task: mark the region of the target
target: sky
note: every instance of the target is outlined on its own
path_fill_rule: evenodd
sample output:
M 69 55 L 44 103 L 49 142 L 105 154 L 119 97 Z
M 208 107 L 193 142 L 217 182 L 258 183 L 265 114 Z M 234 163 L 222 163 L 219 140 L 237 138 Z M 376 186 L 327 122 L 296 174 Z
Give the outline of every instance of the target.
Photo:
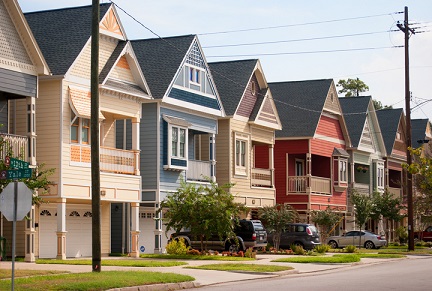
M 409 50 L 411 105 L 411 115 L 413 119 L 432 119 L 432 1 L 428 0 L 356 0 L 310 0 L 306 1 L 276 0 L 259 1 L 251 0 L 220 0 L 216 1 L 194 0 L 173 1 L 165 0 L 115 0 L 116 8 L 129 39 L 141 39 L 192 34 L 197 34 L 205 55 L 208 62 L 245 59 L 260 59 L 267 82 L 310 80 L 333 78 L 336 84 L 339 79 L 358 78 L 369 86 L 369 90 L 362 95 L 370 95 L 384 105 L 391 105 L 395 108 L 405 108 L 405 71 L 404 34 L 396 25 L 398 21 L 404 22 L 404 6 L 408 7 L 410 27 L 414 28 L 415 33 L 409 38 Z M 18 0 L 23 12 L 27 12 L 87 5 L 91 5 L 91 0 Z M 112 1 L 100 0 L 101 4 Z

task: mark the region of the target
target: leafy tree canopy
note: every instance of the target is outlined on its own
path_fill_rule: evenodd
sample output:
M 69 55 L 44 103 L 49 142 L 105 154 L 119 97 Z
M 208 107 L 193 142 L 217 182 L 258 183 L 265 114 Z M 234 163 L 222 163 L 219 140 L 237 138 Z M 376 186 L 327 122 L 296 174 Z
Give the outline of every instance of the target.
M 348 78 L 347 80 L 341 79 L 338 82 L 336 86 L 342 88 L 337 92 L 340 94 L 345 94 L 345 97 L 359 96 L 361 92 L 365 92 L 369 90 L 369 88 L 364 82 L 357 78 L 356 79 L 352 79 Z
M 325 242 L 330 232 L 340 220 L 341 218 L 340 213 L 338 213 L 338 209 L 333 209 L 329 207 L 328 206 L 326 210 L 318 210 L 320 211 L 315 210 L 311 212 L 311 220 L 320 227 L 321 233 L 321 239 Z

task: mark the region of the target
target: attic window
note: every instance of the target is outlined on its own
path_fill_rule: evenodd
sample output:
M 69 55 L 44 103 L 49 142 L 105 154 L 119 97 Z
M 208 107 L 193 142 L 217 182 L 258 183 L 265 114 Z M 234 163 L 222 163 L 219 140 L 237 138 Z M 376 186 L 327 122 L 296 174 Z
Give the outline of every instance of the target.
M 331 102 L 333 103 L 334 101 L 334 95 L 332 92 L 330 95 Z
M 253 82 L 251 84 L 251 92 L 254 97 L 256 94 L 256 84 L 257 83 Z

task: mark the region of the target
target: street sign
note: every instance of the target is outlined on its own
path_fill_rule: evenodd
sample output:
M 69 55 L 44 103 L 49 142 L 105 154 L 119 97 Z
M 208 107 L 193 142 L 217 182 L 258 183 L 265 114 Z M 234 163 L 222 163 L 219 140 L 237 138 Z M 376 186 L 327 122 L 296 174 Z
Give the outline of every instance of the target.
M 31 168 L 27 168 L 28 169 L 5 170 L 1 171 L 0 174 L 0 179 L 4 180 L 5 179 L 16 179 L 27 178 L 31 178 L 32 174 L 32 170 Z
M 10 158 L 10 163 L 9 168 L 12 169 L 28 169 L 29 167 L 29 163 L 15 158 Z
M 14 211 L 15 207 L 14 194 L 14 185 L 15 183 L 17 188 L 16 195 L 17 193 L 16 206 L 16 221 L 21 221 L 28 213 L 31 209 L 32 203 L 32 191 L 22 182 L 11 182 L 6 186 L 0 194 L 0 210 L 5 217 L 9 221 L 14 221 Z

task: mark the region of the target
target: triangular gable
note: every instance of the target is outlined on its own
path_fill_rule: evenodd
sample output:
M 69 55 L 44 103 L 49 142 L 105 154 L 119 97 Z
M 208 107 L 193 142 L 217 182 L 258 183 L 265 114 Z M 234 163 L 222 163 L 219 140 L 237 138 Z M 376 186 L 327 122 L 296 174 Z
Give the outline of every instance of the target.
M 34 75 L 42 74 L 47 75 L 49 74 L 49 70 L 45 60 L 28 25 L 16 0 L 11 1 L 0 1 L 0 16 L 2 29 L 0 31 L 0 49 L 1 47 L 0 62 L 2 68 L 18 72 Z
M 185 56 L 185 57 L 163 99 L 164 102 L 191 109 L 219 116 L 224 116 L 224 111 L 212 77 L 201 47 L 196 36 Z
M 280 130 L 282 126 L 278 116 L 277 109 L 272 98 L 271 97 L 269 91 L 268 91 L 261 105 L 261 107 L 259 111 L 255 120 L 255 123 L 258 124 L 276 129 Z
M 113 4 L 109 11 L 108 11 L 100 22 L 99 29 L 100 27 L 100 33 L 102 33 L 110 36 L 113 37 L 124 40 L 126 39 L 126 35 L 120 21 L 118 21 L 118 17 Z
M 365 121 L 362 134 L 360 139 L 359 148 L 372 150 L 375 151 L 375 147 L 374 142 L 369 123 L 368 118 L 366 118 Z
M 392 157 L 393 156 L 403 157 L 406 156 L 406 148 L 407 148 L 406 144 L 406 140 L 405 127 L 404 118 L 402 118 L 402 113 L 400 119 L 399 117 L 398 125 L 393 145 L 391 153 Z

